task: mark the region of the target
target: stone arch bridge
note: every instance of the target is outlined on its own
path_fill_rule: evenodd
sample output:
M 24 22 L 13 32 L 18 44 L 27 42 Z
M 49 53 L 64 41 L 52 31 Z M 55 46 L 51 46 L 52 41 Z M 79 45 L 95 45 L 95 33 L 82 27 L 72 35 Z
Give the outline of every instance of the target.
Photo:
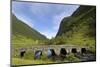
M 19 51 L 20 52 L 25 51 L 27 51 L 25 52 L 31 51 L 35 52 L 39 50 L 40 50 L 44 53 L 47 54 L 47 52 L 49 49 L 53 49 L 55 52 L 55 53 L 59 55 L 60 53 L 60 51 L 63 47 L 65 49 L 67 53 L 79 52 L 80 53 L 84 52 L 90 49 L 91 48 L 86 46 L 82 46 L 68 45 L 42 45 L 36 46 L 38 45 L 34 46 L 30 47 L 32 48 L 26 47 L 28 48 L 19 48 L 13 49 Z

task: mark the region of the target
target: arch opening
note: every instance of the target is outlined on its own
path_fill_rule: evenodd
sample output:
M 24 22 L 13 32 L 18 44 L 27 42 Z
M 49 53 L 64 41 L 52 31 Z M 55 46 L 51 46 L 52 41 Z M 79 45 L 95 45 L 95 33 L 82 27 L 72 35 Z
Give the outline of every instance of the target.
M 20 56 L 21 58 L 24 57 L 24 56 L 26 52 L 27 51 L 20 51 Z
M 67 53 L 66 49 L 65 48 L 61 48 L 60 53 L 60 55 L 66 55 Z
M 77 49 L 76 48 L 72 48 L 72 52 L 71 50 L 72 53 L 77 53 Z
M 61 48 L 60 52 L 60 56 L 61 60 L 65 60 L 63 59 L 67 57 L 66 56 L 67 52 L 65 48 Z
M 48 58 L 52 58 L 52 57 L 56 56 L 56 54 L 54 50 L 55 49 L 48 49 L 47 56 Z
M 39 50 L 35 51 L 34 59 L 41 59 L 42 54 L 42 50 Z
M 86 48 L 81 48 L 81 53 L 83 53 L 81 54 L 86 53 Z

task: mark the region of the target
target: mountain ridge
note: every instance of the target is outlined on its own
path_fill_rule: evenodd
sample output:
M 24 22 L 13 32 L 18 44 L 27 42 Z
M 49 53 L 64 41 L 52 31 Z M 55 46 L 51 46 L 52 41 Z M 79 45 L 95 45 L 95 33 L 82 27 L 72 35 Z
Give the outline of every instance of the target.
M 30 43 L 34 44 L 43 43 L 41 42 L 47 40 L 47 38 L 43 35 L 37 31 L 33 28 L 30 27 L 30 26 L 23 22 L 16 18 L 18 17 L 14 16 L 14 14 L 12 14 L 12 24 L 11 22 L 12 30 L 12 42 L 13 44 L 20 43 L 18 44 L 23 43 L 27 43 L 25 44 L 29 43 L 30 45 Z
M 93 45 L 94 44 L 95 46 L 95 41 L 96 35 L 95 37 L 96 33 L 95 34 L 96 30 L 96 13 L 95 15 L 96 11 L 96 7 L 94 6 L 81 6 L 78 8 L 77 9 L 75 12 L 74 11 L 72 15 L 68 17 L 64 17 L 61 22 L 60 25 L 58 32 L 55 38 L 56 41 L 57 39 L 60 40 L 58 43 L 61 41 L 62 43 L 73 44 L 89 45 L 92 44 Z

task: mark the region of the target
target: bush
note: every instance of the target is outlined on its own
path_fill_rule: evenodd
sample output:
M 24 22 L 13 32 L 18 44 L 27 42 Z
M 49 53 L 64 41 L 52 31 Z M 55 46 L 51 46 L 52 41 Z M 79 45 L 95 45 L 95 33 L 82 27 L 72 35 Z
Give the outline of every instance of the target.
M 80 61 L 80 59 L 76 57 L 75 56 L 75 55 L 71 53 L 72 54 L 69 54 L 66 58 L 67 61 L 68 59 L 68 62 L 76 62 Z

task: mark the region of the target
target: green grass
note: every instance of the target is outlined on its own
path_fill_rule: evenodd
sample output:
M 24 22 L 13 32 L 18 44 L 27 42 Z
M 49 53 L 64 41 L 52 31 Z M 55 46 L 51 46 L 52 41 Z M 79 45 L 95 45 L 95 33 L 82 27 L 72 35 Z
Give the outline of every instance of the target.
M 28 38 L 22 35 L 17 35 L 19 34 L 15 35 L 12 37 L 12 47 L 14 48 L 18 48 L 31 47 L 35 45 L 40 45 L 44 44 L 45 40 L 41 40 L 37 39 Z
M 12 65 L 25 65 L 34 64 L 32 65 L 37 64 L 49 64 L 60 63 L 67 62 L 65 63 L 70 62 L 79 62 L 81 60 L 79 58 L 75 57 L 75 55 L 71 53 L 72 54 L 67 55 L 65 59 L 63 60 L 62 61 L 59 57 L 57 60 L 48 59 L 45 54 L 40 58 L 42 59 L 34 59 L 34 55 L 33 57 L 31 53 L 27 53 L 29 54 L 25 54 L 27 55 L 23 58 L 21 58 L 17 56 L 18 57 L 13 57 L 12 60 Z
M 75 57 L 75 55 L 71 53 L 71 54 L 66 57 L 66 61 L 67 60 L 70 62 L 79 62 L 81 60 L 79 58 Z
M 47 61 L 41 60 L 34 60 L 24 59 L 16 58 L 12 58 L 12 65 L 21 65 L 34 64 L 42 64 L 53 63 L 52 61 L 46 60 Z
M 34 64 L 44 64 L 51 63 L 55 63 L 52 61 L 48 60 L 44 61 L 46 60 L 34 60 L 24 59 L 16 58 L 12 58 L 12 65 L 21 65 Z
M 32 60 L 28 60 L 17 58 L 12 58 L 12 65 L 24 65 L 29 64 L 33 64 L 33 61 Z

